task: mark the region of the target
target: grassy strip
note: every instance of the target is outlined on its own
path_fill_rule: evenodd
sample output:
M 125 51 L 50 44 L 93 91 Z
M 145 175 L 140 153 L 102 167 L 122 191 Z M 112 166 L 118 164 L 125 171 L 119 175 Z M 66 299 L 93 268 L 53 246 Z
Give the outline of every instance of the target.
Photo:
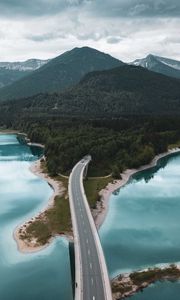
M 100 190 L 104 189 L 107 185 L 107 184 L 113 180 L 112 176 L 107 178 L 88 178 L 84 181 L 84 185 L 85 191 L 89 204 L 91 208 L 96 208 L 96 205 L 97 201 L 100 201 L 100 197 L 99 194 Z
M 72 232 L 71 216 L 70 211 L 68 195 L 68 179 L 60 175 L 52 178 L 57 181 L 58 181 L 62 184 L 65 190 L 62 196 L 56 196 L 54 202 L 54 207 L 50 208 L 43 213 L 33 221 L 29 222 L 25 230 L 20 229 L 19 234 L 20 232 L 20 238 L 26 240 L 30 242 L 35 239 L 38 246 L 39 245 L 43 245 L 47 243 L 50 238 L 58 234 L 68 234 Z M 85 190 L 89 204 L 91 208 L 96 208 L 96 204 L 100 199 L 99 193 L 101 189 L 105 188 L 108 183 L 113 180 L 111 176 L 107 178 L 90 178 L 85 180 L 84 183 Z M 41 166 L 44 173 L 47 173 L 47 169 L 46 165 L 44 161 L 42 161 Z
M 47 210 L 39 217 L 34 221 L 28 224 L 25 233 L 24 233 L 20 235 L 21 239 L 26 239 L 30 241 L 35 238 L 37 242 L 38 245 L 43 245 L 47 243 L 51 237 L 56 235 L 59 234 L 70 234 L 72 229 L 70 212 L 69 203 L 68 199 L 63 196 L 62 197 L 58 196 L 55 197 L 54 205 L 53 207 Z
M 36 238 L 37 245 L 43 245 L 48 242 L 50 238 L 58 234 L 68 234 L 72 232 L 71 218 L 70 211 L 69 202 L 67 193 L 68 183 L 68 179 L 58 176 L 53 179 L 62 183 L 65 190 L 62 196 L 56 196 L 54 200 L 54 204 L 52 208 L 47 209 L 44 213 L 37 217 L 35 221 L 30 221 L 26 227 L 25 231 L 19 230 L 20 238 L 24 240 L 31 241 Z M 43 171 L 46 171 L 46 167 L 44 163 L 42 165 Z

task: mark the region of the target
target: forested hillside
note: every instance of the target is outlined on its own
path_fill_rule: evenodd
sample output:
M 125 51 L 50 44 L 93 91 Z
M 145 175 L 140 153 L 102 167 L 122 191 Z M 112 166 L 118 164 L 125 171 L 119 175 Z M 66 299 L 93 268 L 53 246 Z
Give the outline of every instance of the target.
M 3 68 L 0 67 L 0 88 L 2 88 L 3 87 L 11 84 L 17 80 L 21 79 L 23 77 L 29 74 L 29 72 L 27 71 L 11 70 Z
M 14 98 L 20 98 L 29 96 L 44 92 L 54 92 L 59 91 L 71 86 L 75 85 L 86 74 L 91 71 L 98 70 L 104 70 L 113 68 L 118 66 L 123 65 L 123 63 L 109 55 L 88 47 L 81 48 L 74 48 L 73 50 L 65 52 L 65 53 L 49 61 L 49 62 L 33 72 L 28 76 L 14 83 L 7 88 L 0 89 L 0 100 L 6 100 Z
M 22 114 L 32 114 L 35 116 L 41 114 L 49 114 L 58 116 L 76 116 L 88 118 L 103 118 L 114 117 L 118 118 L 123 115 L 168 114 L 180 114 L 180 80 L 171 78 L 166 76 L 149 71 L 141 67 L 129 66 L 125 65 L 111 70 L 94 72 L 88 74 L 74 87 L 62 93 L 48 94 L 40 94 L 33 97 L 8 102 L 1 105 L 5 111 L 10 111 Z
M 77 161 L 87 154 L 91 154 L 93 159 L 90 170 L 90 175 L 106 175 L 112 172 L 114 177 L 118 177 L 120 172 L 127 168 L 134 168 L 150 162 L 155 154 L 166 151 L 169 144 L 179 143 L 180 139 L 180 81 L 152 72 L 140 67 L 128 66 L 123 66 L 111 70 L 94 72 L 86 75 L 78 85 L 62 93 L 48 94 L 40 94 L 33 97 L 17 100 L 13 100 L 2 103 L 0 109 L 0 125 L 20 130 L 28 133 L 32 141 L 40 142 L 46 144 L 45 151 L 47 159 L 47 165 L 49 172 L 53 174 L 62 173 L 68 173 Z

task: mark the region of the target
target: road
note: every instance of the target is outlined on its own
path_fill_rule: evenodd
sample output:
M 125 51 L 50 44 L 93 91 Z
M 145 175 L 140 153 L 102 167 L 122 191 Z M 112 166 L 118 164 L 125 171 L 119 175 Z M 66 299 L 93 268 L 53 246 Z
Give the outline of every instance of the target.
M 86 200 L 82 192 L 82 187 L 80 178 L 84 168 L 87 164 L 87 159 L 84 159 L 75 166 L 71 175 L 71 182 L 70 186 L 71 192 L 71 198 L 73 199 L 74 209 L 74 214 L 76 221 L 76 228 L 78 232 L 78 242 L 79 246 L 81 266 L 81 279 L 79 284 L 81 285 L 81 300 L 111 300 L 111 298 L 107 297 L 105 289 L 104 276 L 98 250 L 97 245 L 96 239 L 94 234 L 94 230 L 92 227 L 88 211 L 89 209 L 85 203 Z

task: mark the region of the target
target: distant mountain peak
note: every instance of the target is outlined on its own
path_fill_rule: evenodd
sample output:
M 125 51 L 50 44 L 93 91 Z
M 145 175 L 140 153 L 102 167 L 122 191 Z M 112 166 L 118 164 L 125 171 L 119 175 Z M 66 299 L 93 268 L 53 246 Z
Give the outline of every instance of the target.
M 131 63 L 132 65 L 139 66 L 146 68 L 149 70 L 156 72 L 161 73 L 165 75 L 177 78 L 180 78 L 180 61 L 178 61 L 171 59 L 163 57 L 157 56 L 158 55 L 149 54 L 144 58 L 135 60 L 135 61 Z
M 33 71 L 38 69 L 48 62 L 48 60 L 44 60 L 36 59 L 32 58 L 34 59 L 29 59 L 25 61 L 19 62 L 18 61 L 14 62 L 0 62 L 0 88 L 10 85 L 14 82 L 19 80 L 23 78 L 25 76 L 29 74 Z
M 146 58 L 152 58 L 156 57 L 156 56 L 150 53 L 150 54 L 147 55 Z
M 9 70 L 26 71 L 32 71 L 36 70 L 41 67 L 49 61 L 50 60 L 44 60 L 36 59 L 32 58 L 34 59 L 29 59 L 25 61 L 19 62 L 21 61 L 11 62 L 0 62 L 0 68 L 3 68 Z

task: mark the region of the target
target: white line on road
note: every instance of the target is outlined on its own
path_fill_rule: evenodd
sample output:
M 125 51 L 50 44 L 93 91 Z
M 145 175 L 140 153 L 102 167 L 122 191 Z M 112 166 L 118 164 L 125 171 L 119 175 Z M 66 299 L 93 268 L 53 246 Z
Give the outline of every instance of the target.
M 94 283 L 93 278 L 93 277 L 91 277 L 91 282 L 93 286 L 93 281 Z

